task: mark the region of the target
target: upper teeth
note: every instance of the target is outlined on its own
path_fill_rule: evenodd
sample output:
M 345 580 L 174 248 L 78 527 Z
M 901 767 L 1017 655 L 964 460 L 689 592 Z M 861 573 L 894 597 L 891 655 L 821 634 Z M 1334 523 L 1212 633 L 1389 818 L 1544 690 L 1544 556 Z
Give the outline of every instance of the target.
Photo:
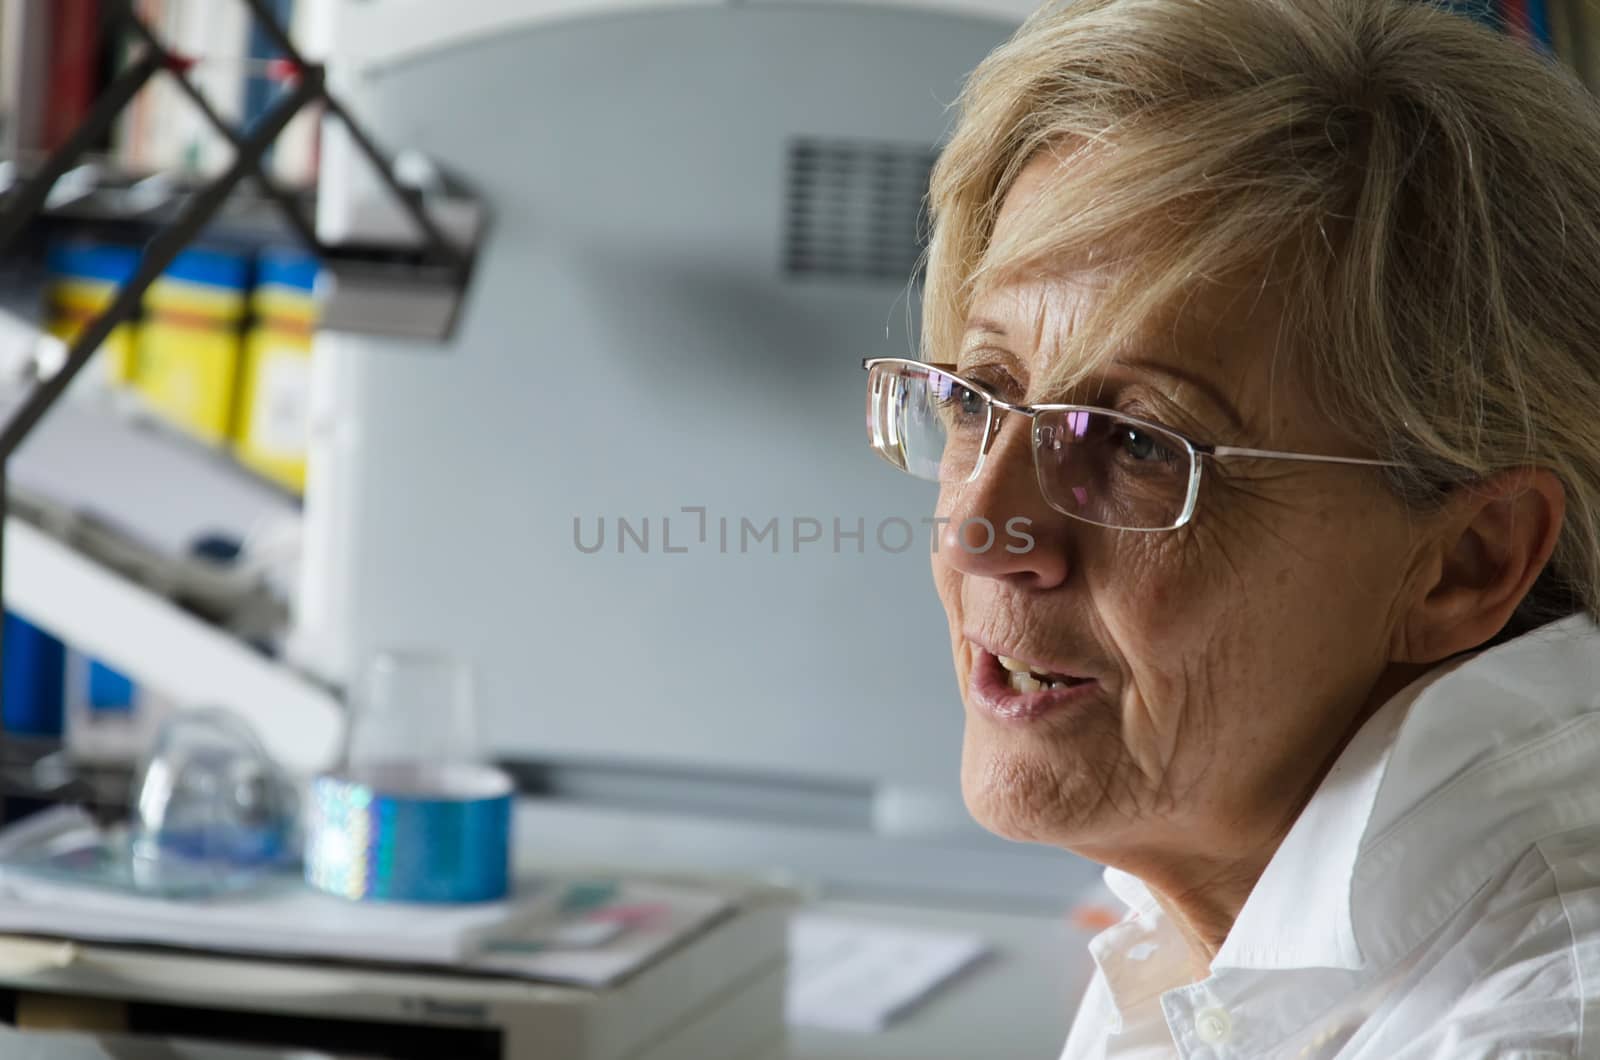
M 1021 692 L 1035 692 L 1045 689 L 1067 687 L 1068 681 L 1064 679 L 1055 679 L 1034 672 L 1028 664 L 1014 658 L 1001 655 L 996 657 L 1008 674 L 1009 685 L 1015 690 Z

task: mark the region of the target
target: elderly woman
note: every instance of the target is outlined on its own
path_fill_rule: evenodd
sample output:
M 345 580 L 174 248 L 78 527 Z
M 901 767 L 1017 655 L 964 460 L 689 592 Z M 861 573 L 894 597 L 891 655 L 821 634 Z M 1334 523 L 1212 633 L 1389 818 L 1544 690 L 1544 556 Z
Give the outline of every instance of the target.
M 942 535 L 932 560 L 966 712 L 961 784 L 972 815 L 1003 837 L 1055 845 L 1099 862 L 1129 913 L 1089 944 L 1097 967 L 1063 1057 L 1600 1058 L 1600 585 L 1600 109 L 1572 78 L 1527 47 L 1447 12 L 1398 0 L 1080 0 L 1042 11 L 974 73 L 932 183 L 934 226 L 925 300 L 925 361 L 869 361 L 869 430 L 875 448 L 902 469 L 938 482 Z

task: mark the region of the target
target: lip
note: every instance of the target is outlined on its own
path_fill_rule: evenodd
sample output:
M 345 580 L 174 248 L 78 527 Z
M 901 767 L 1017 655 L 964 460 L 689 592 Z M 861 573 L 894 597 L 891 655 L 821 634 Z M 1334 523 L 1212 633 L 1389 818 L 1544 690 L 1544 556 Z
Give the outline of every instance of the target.
M 1027 723 L 1097 698 L 1102 687 L 1097 679 L 1089 678 L 1080 684 L 1065 688 L 1045 689 L 1035 692 L 1019 692 L 1011 687 L 1005 670 L 1000 664 L 996 653 L 974 642 L 969 642 L 976 651 L 969 675 L 969 698 L 973 705 L 998 721 L 1012 723 Z

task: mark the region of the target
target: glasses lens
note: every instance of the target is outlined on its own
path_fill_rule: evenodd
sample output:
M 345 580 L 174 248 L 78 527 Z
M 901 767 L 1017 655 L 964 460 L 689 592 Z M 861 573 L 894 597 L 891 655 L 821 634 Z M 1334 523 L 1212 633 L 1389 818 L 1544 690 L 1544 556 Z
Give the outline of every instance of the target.
M 1187 443 L 1176 434 L 1110 413 L 1087 410 L 1044 412 L 1034 420 L 1034 437 L 1040 486 L 1047 501 L 1063 512 L 1090 523 L 1120 529 L 1167 529 L 1181 524 L 1188 501 L 1193 455 Z
M 912 364 L 875 364 L 869 372 L 868 425 L 869 440 L 877 452 L 898 468 L 929 481 L 960 482 L 971 478 L 989 422 L 989 408 L 986 398 L 949 374 L 927 366 Z

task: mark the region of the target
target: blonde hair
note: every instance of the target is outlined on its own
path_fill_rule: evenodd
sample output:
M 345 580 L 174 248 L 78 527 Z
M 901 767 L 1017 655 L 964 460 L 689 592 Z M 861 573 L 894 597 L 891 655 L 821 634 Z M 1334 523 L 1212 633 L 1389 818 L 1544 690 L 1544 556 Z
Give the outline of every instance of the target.
M 1600 618 L 1600 105 L 1570 76 L 1526 46 L 1441 9 L 1401 0 L 1077 0 L 1044 7 L 974 72 L 961 96 L 959 121 L 934 170 L 929 196 L 933 221 L 923 308 L 924 355 L 953 361 L 975 296 L 1004 277 L 1066 265 L 1103 271 L 1110 285 L 1057 367 L 1063 381 L 1129 341 L 1204 284 L 1248 275 L 1273 288 L 1286 312 L 1279 332 L 1331 412 L 1369 452 L 1405 463 L 1391 483 L 1411 503 L 1436 502 L 1450 486 L 1513 467 L 1544 466 L 1558 474 L 1567 491 L 1567 513 L 1555 555 L 1513 622 L 1518 631 L 1581 608 Z M 1015 237 L 1000 246 L 990 239 L 1000 204 L 1019 171 L 1042 151 L 1056 151 L 1063 164 Z

